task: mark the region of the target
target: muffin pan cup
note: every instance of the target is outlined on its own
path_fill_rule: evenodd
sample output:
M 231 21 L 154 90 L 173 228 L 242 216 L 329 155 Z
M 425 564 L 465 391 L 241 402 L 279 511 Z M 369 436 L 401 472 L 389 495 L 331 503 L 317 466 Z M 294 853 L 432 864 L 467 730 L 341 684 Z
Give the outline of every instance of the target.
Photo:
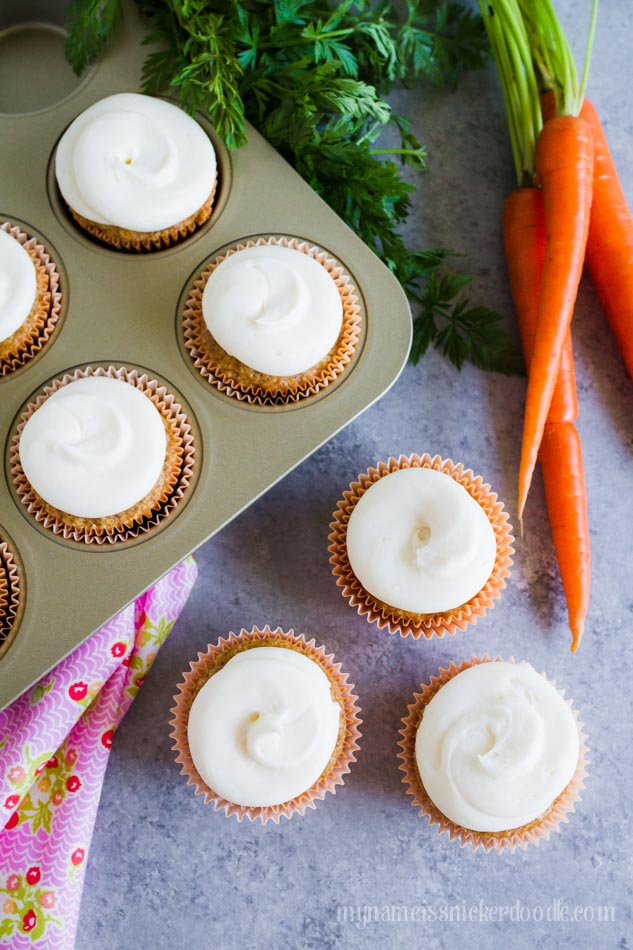
M 51 105 L 58 69 L 44 70 L 51 77 L 39 108 L 40 80 L 34 67 L 32 89 L 23 76 L 20 98 L 34 111 L 0 115 L 0 219 L 35 237 L 50 254 L 60 275 L 62 320 L 47 345 L 24 366 L 0 379 L 0 420 L 5 469 L 0 479 L 0 522 L 12 540 L 24 573 L 22 614 L 17 634 L 0 660 L 0 708 L 9 703 L 100 626 L 245 508 L 384 393 L 397 378 L 407 358 L 411 334 L 411 314 L 403 290 L 385 266 L 252 128 L 247 147 L 229 153 L 204 116 L 196 117 L 213 142 L 218 157 L 218 183 L 210 218 L 185 240 L 167 249 L 143 254 L 122 252 L 99 244 L 80 229 L 64 205 L 54 179 L 54 154 L 57 141 L 70 122 L 91 104 L 113 93 L 140 91 L 141 66 L 149 48 L 141 45 L 146 30 L 135 5 L 126 0 L 121 20 L 104 56 L 75 87 L 60 81 L 59 99 Z M 42 528 L 16 498 L 11 474 L 10 445 L 19 412 L 49 382 L 88 364 L 140 368 L 178 398 L 182 394 L 195 439 L 195 482 L 179 512 L 145 537 L 117 545 L 77 544 Z M 194 365 L 182 339 L 183 308 L 193 282 L 224 249 L 269 235 L 305 241 L 339 262 L 356 289 L 362 327 L 353 358 L 340 375 L 314 395 L 287 406 L 257 406 L 230 397 L 211 386 Z M 24 23 L 31 0 L 8 0 L 0 12 L 0 58 L 5 44 L 23 42 L 22 57 L 40 56 L 35 30 Z M 57 29 L 65 3 L 51 1 L 53 27 Z

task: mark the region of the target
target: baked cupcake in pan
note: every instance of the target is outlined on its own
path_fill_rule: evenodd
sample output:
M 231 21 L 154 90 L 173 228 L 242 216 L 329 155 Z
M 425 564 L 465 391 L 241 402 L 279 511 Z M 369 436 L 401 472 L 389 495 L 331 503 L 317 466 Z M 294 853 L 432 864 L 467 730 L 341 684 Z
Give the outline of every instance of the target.
M 322 249 L 296 238 L 268 236 L 238 243 L 213 259 L 194 283 L 185 306 L 183 317 L 184 343 L 195 365 L 211 385 L 236 398 L 259 405 L 279 405 L 298 401 L 324 389 L 349 367 L 360 338 L 361 328 L 361 308 L 354 284 L 342 265 Z
M 22 585 L 21 572 L 13 549 L 0 528 L 0 657 L 10 643 L 15 632 L 15 626 L 21 599 Z
M 58 270 L 47 249 L 34 237 L 30 236 L 17 225 L 9 221 L 0 223 L 0 378 L 20 368 L 39 352 L 48 341 L 56 327 L 60 315 L 61 305 L 60 280 Z
M 442 670 L 427 684 L 422 684 L 403 722 L 400 758 L 407 792 L 420 815 L 428 817 L 430 824 L 465 845 L 499 851 L 521 849 L 547 838 L 567 820 L 583 788 L 587 762 L 586 738 L 577 714 L 555 685 L 526 662 L 494 660 L 485 655 Z
M 12 438 L 11 469 L 18 496 L 35 520 L 63 537 L 87 543 L 124 540 L 150 529 L 174 510 L 191 481 L 195 450 L 189 422 L 180 405 L 164 387 L 138 371 L 112 367 L 86 368 L 72 372 L 49 385 L 42 395 L 28 405 Z
M 55 154 L 55 174 L 61 194 L 72 216 L 82 229 L 101 242 L 123 251 L 152 251 L 167 247 L 186 238 L 208 219 L 211 214 L 217 181 L 217 161 L 212 143 L 199 124 L 181 109 L 161 99 L 134 93 L 120 93 L 96 102 L 74 120 L 61 137 Z
M 329 537 L 332 569 L 345 598 L 369 621 L 403 636 L 431 638 L 464 629 L 493 606 L 509 574 L 513 540 L 507 514 L 490 486 L 463 465 L 428 455 L 389 459 L 359 476 L 345 493 L 335 512 Z
M 304 636 L 266 626 L 223 637 L 193 662 L 178 687 L 171 725 L 177 759 L 190 785 L 217 809 L 241 819 L 279 822 L 280 818 L 301 814 L 342 783 L 358 748 L 360 718 L 354 690 L 334 658 Z

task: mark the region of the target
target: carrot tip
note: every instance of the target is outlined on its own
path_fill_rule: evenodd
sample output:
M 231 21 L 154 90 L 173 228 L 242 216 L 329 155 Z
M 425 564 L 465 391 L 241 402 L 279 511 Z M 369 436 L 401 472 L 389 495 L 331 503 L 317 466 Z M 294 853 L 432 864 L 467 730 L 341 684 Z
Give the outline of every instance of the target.
M 571 628 L 572 636 L 571 652 L 574 653 L 576 652 L 580 644 L 584 629 L 584 622 Z

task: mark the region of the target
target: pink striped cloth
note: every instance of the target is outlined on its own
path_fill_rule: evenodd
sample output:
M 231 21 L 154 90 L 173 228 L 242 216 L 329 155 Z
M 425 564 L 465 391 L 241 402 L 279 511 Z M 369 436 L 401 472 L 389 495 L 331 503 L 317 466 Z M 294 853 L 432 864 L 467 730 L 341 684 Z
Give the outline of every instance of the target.
M 0 714 L 0 828 L 0 938 L 0 950 L 22 950 L 31 946 L 45 950 L 71 950 L 74 944 L 87 857 L 113 734 L 134 699 L 160 647 L 187 601 L 198 571 L 192 558 L 185 560 L 72 653 Z

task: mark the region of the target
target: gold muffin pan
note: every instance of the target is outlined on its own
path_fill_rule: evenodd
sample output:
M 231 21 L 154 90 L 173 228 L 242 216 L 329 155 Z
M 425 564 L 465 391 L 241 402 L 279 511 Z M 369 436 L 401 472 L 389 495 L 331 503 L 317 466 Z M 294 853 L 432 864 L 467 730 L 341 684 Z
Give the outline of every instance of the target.
M 80 230 L 66 210 L 54 178 L 54 153 L 62 132 L 79 113 L 106 95 L 140 90 L 140 69 L 148 48 L 140 46 L 145 31 L 135 4 L 127 0 L 118 30 L 101 61 L 77 82 L 63 60 L 63 19 L 68 0 L 5 0 L 0 11 L 0 222 L 8 221 L 40 240 L 57 264 L 63 296 L 60 323 L 46 345 L 23 367 L 0 380 L 0 423 L 5 462 L 0 481 L 0 541 L 8 540 L 20 566 L 20 603 L 4 648 L 0 647 L 0 709 L 12 700 L 101 625 L 239 513 L 390 388 L 406 362 L 411 336 L 410 312 L 404 293 L 391 273 L 265 141 L 251 128 L 247 147 L 229 153 L 205 118 L 197 117 L 214 144 L 218 159 L 218 183 L 212 217 L 178 246 L 146 254 L 125 253 L 98 244 Z M 22 412 L 52 383 L 82 366 L 138 369 L 164 386 L 184 408 L 194 437 L 195 459 L 191 484 L 171 513 L 140 536 L 114 544 L 84 544 L 55 533 L 38 521 L 21 501 L 11 469 L 11 443 Z M 208 263 L 232 245 L 270 235 L 300 239 L 327 252 L 350 276 L 359 297 L 363 327 L 352 361 L 334 381 L 309 397 L 287 405 L 253 406 L 211 386 L 195 367 L 183 341 L 183 309 L 191 288 Z

